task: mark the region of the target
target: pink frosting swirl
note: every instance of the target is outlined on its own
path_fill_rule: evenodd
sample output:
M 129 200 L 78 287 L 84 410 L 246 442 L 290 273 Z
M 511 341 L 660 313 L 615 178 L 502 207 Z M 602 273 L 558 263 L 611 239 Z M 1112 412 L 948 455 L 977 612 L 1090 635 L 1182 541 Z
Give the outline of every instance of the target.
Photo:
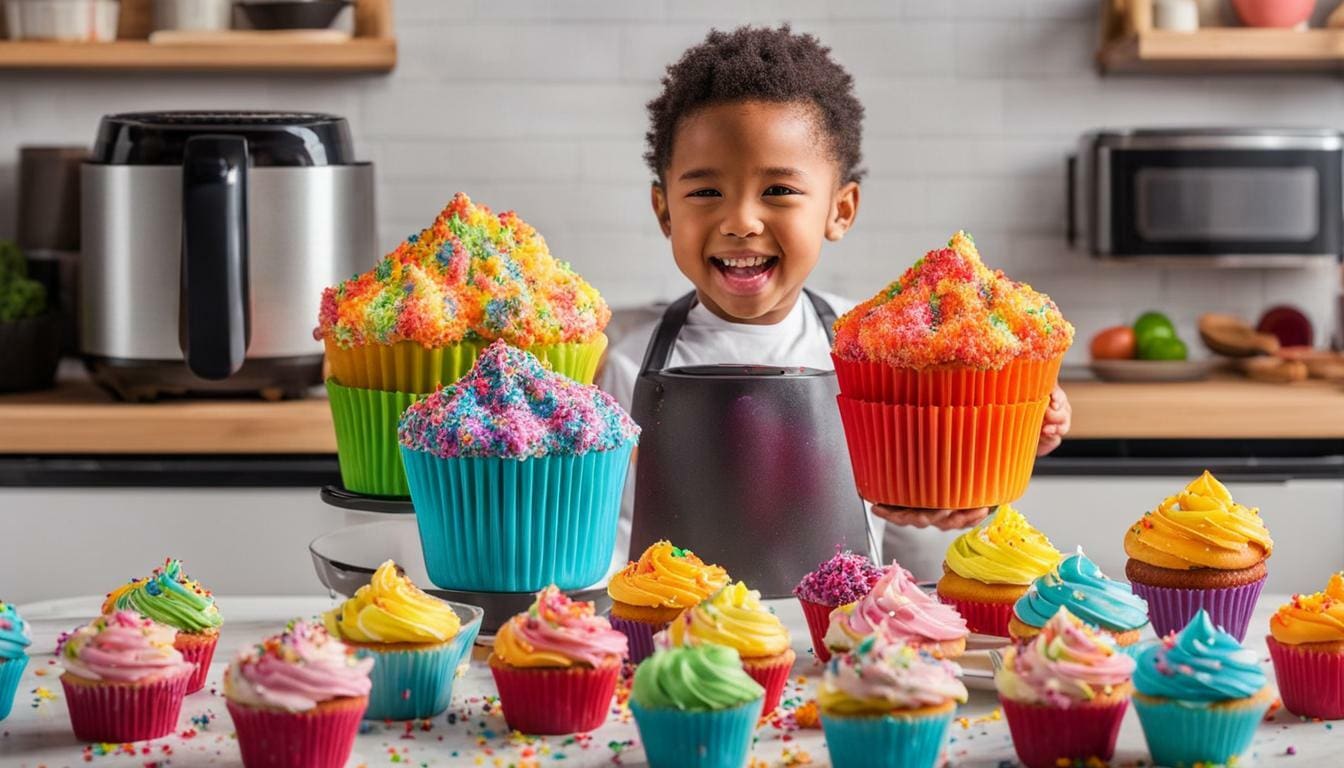
M 357 658 L 354 649 L 331 637 L 322 625 L 296 620 L 280 634 L 269 637 L 259 644 L 240 651 L 225 674 L 224 685 L 226 697 L 236 702 L 252 706 L 277 708 L 293 711 L 311 710 L 322 702 L 337 698 L 366 696 L 372 687 L 369 675 L 374 663 L 373 657 Z
M 967 637 L 969 633 L 965 619 L 951 606 L 943 604 L 919 588 L 910 572 L 893 562 L 865 596 L 855 602 L 832 611 L 824 641 L 828 648 L 842 651 L 854 648 L 864 638 L 877 632 L 890 641 L 902 641 L 912 645 L 953 640 Z
M 175 629 L 155 622 L 132 611 L 119 611 L 96 619 L 59 639 L 56 655 L 66 672 L 84 679 L 117 682 L 135 682 L 174 677 L 194 672 L 196 665 L 185 661 L 181 653 L 173 647 L 177 633 Z
M 1067 607 L 1060 607 L 1037 635 L 1029 641 L 1007 649 L 1004 653 L 1002 665 L 995 676 L 996 687 L 1003 698 L 1024 703 L 1049 705 L 1066 708 L 1092 699 L 1130 681 L 1136 666 L 1134 659 L 1116 648 L 1111 637 L 1092 628 L 1071 613 Z
M 596 667 L 606 662 L 617 661 L 627 654 L 628 640 L 623 633 L 613 629 L 606 618 L 595 615 L 594 603 L 571 600 L 552 584 L 541 591 L 528 611 L 514 616 L 498 631 L 494 645 L 494 653 L 502 661 L 514 667 L 567 667 L 580 664 Z

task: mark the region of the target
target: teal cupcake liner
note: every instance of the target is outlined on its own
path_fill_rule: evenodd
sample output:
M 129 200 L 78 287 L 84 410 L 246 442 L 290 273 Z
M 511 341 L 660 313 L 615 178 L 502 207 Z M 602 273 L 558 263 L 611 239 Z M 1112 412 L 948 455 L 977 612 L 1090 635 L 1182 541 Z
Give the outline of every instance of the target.
M 742 768 L 747 762 L 756 726 L 762 711 L 763 697 L 729 709 L 713 711 L 686 711 L 674 709 L 647 709 L 639 707 L 633 700 L 629 702 L 650 768 Z
M 421 649 L 380 650 L 366 645 L 357 646 L 357 656 L 372 657 L 376 660 L 370 675 L 372 686 L 363 720 L 403 720 L 431 718 L 445 711 L 451 704 L 453 686 L 458 666 L 471 649 L 479 630 L 480 622 L 465 623 L 458 635 L 448 642 L 436 647 Z
M 556 455 L 523 459 L 489 458 L 442 458 L 401 447 L 429 578 L 440 588 L 470 591 L 507 592 L 534 592 L 552 583 L 563 589 L 579 589 L 597 583 L 607 571 L 615 542 L 622 492 L 633 447 L 633 439 L 609 451 L 594 451 L 581 455 Z
M 923 715 L 897 715 L 845 716 L 822 714 L 821 721 L 833 768 L 930 768 L 936 764 L 955 713 L 955 708 L 946 712 Z
M 346 490 L 363 494 L 405 498 L 410 493 L 402 463 L 397 434 L 399 420 L 406 409 L 424 395 L 341 386 L 335 379 L 328 379 L 326 385 L 337 442 L 337 453 L 342 482 Z
M 1198 763 L 1223 765 L 1249 749 L 1256 729 L 1269 707 L 1269 700 L 1254 705 L 1230 708 L 1169 701 L 1155 704 L 1136 696 L 1132 703 L 1138 715 L 1154 763 L 1169 768 L 1192 768 Z
M 23 673 L 28 663 L 28 657 L 24 655 L 17 658 L 0 661 L 0 721 L 4 720 L 11 712 L 13 701 Z

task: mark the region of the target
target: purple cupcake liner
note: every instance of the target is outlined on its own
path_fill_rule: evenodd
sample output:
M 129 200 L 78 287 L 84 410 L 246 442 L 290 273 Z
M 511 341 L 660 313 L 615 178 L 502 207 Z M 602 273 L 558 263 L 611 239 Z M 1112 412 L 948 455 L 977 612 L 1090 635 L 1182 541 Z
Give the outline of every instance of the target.
M 667 624 L 657 625 L 640 621 L 630 620 L 609 616 L 612 627 L 626 635 L 629 647 L 628 658 L 631 664 L 637 664 L 652 654 L 654 650 L 653 636 L 658 632 L 666 628 Z
M 1171 632 L 1180 632 L 1201 607 L 1208 612 L 1213 623 L 1235 637 L 1240 642 L 1244 640 L 1254 608 L 1266 579 L 1262 579 L 1238 587 L 1207 589 L 1189 589 L 1158 587 L 1135 582 L 1131 584 L 1134 593 L 1147 601 L 1149 616 L 1155 631 L 1160 638 Z

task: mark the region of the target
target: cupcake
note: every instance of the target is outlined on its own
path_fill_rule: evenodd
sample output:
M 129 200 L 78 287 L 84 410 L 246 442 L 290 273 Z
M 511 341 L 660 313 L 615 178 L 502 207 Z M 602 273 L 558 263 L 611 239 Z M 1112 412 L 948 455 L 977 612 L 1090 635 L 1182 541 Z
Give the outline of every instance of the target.
M 56 655 L 65 672 L 60 676 L 74 733 L 80 741 L 118 743 L 158 738 L 175 730 L 185 694 L 197 667 L 174 648 L 175 630 L 127 610 L 103 616 L 59 639 Z
M 1244 639 L 1254 606 L 1267 576 L 1266 561 L 1274 546 L 1258 510 L 1234 502 L 1226 487 L 1206 471 L 1177 495 L 1169 497 L 1128 529 L 1123 544 L 1129 557 L 1125 570 L 1135 593 L 1147 601 L 1152 624 L 1159 635 L 1182 630 L 1199 609 L 1207 610 L 1213 623 L 1239 639 Z
M 102 607 L 103 615 L 127 609 L 177 630 L 174 646 L 196 669 L 187 689 L 188 694 L 203 689 L 217 643 L 222 620 L 211 592 L 183 573 L 180 560 L 169 558 L 148 577 L 133 580 L 108 594 Z
M 371 687 L 369 674 L 376 661 L 370 657 L 360 658 L 354 649 L 331 637 L 322 625 L 296 620 L 281 633 L 240 651 L 224 674 L 224 693 L 245 768 L 343 768 L 351 752 Z
M 790 634 L 778 617 L 761 603 L 760 594 L 739 581 L 724 587 L 692 608 L 685 609 L 665 630 L 666 641 L 672 646 L 707 644 L 723 645 L 736 649 L 741 659 L 744 671 L 764 688 L 763 712 L 770 713 L 778 706 L 796 658 L 791 646 Z
M 1214 625 L 1208 612 L 1201 608 L 1179 634 L 1171 633 L 1140 654 L 1134 676 L 1133 702 L 1155 764 L 1172 768 L 1194 768 L 1198 765 L 1226 764 L 1248 750 L 1257 727 L 1275 698 L 1254 652 L 1243 647 L 1235 637 Z
M 511 211 L 498 214 L 458 193 L 429 228 L 409 237 L 371 270 L 324 290 L 315 337 L 324 342 L 333 375 L 328 384 L 343 484 L 352 492 L 403 497 L 409 493 L 396 444 L 396 425 L 401 413 L 417 398 L 464 376 L 491 341 L 500 340 L 530 351 L 558 373 L 591 384 L 607 340 L 603 332 L 611 312 L 598 293 L 565 263 L 552 257 L 539 233 Z
M 640 664 L 634 673 L 629 702 L 650 768 L 740 768 L 746 764 L 757 722 L 762 712 L 763 688 L 744 672 L 737 651 L 725 646 L 703 644 L 660 649 Z
M 706 564 L 690 550 L 681 549 L 664 540 L 651 545 L 635 560 L 613 575 L 608 585 L 608 593 L 613 602 L 610 612 L 612 626 L 625 634 L 629 640 L 629 659 L 636 665 L 653 652 L 653 636 L 662 630 L 685 609 L 692 607 L 729 583 L 729 576 L 721 566 Z
M 979 525 L 956 538 L 947 551 L 943 566 L 944 574 L 937 584 L 937 594 L 943 601 L 952 604 L 966 620 L 971 632 L 1007 637 L 1015 605 L 1027 592 L 1030 585 L 1057 565 L 1062 557 L 1045 535 L 1030 525 L 1022 514 L 1009 505 L 1003 505 Z
M 900 642 L 892 642 L 879 635 L 871 635 L 850 652 L 833 657 L 828 663 L 818 693 L 822 727 L 834 768 L 932 768 L 936 763 L 958 704 L 967 701 L 967 690 L 958 677 L 961 670 L 951 662 L 941 661 Z
M 374 658 L 368 704 L 364 717 L 371 720 L 403 720 L 433 717 L 445 711 L 451 702 L 453 684 L 459 664 L 468 656 L 479 629 L 479 621 L 465 626 L 449 604 L 426 593 L 416 586 L 391 559 L 379 565 L 368 584 L 360 587 L 352 597 L 322 617 L 328 635 L 355 649 L 357 656 Z
M 1072 614 L 1068 606 L 1060 606 L 1031 639 L 1006 649 L 994 681 L 1018 756 L 1026 768 L 1054 768 L 1058 765 L 1092 764 L 1090 760 L 1106 762 L 1112 758 L 1119 730 L 1131 696 L 1134 659 L 1117 649 L 1112 637 L 1097 631 Z
M 1073 329 L 1049 297 L 984 266 L 970 236 L 958 231 L 944 248 L 928 252 L 896 281 L 837 320 L 832 354 L 841 392 L 838 401 L 860 496 L 872 502 L 911 508 L 968 508 L 999 505 L 1018 499 L 1026 489 L 1034 463 L 1040 430 L 1063 355 L 1073 341 Z
M 1266 638 L 1284 708 L 1296 715 L 1327 720 L 1344 719 L 1344 572 L 1332 574 L 1324 591 L 1308 595 L 1294 595 L 1291 601 L 1281 606 L 1270 619 L 1270 635 Z
M 585 588 L 600 580 L 608 568 L 615 543 L 622 492 L 639 429 L 611 395 L 545 369 L 535 356 L 499 341 L 486 348 L 468 375 L 409 407 L 400 424 L 399 437 L 430 579 L 442 589 L 496 592 L 536 591 L 553 582 L 562 589 Z
M 824 637 L 829 625 L 831 612 L 837 607 L 856 601 L 868 593 L 885 572 L 868 557 L 847 551 L 838 553 L 806 575 L 793 591 L 800 602 L 812 641 L 813 652 L 820 661 L 825 662 L 831 657 L 825 645 Z
M 1051 618 L 1062 608 L 1067 608 L 1071 614 L 1110 636 L 1118 646 L 1131 646 L 1139 640 L 1141 630 L 1149 624 L 1146 601 L 1134 594 L 1128 584 L 1111 580 L 1080 550 L 1067 557 L 1048 572 L 1032 582 L 1027 591 L 1014 605 L 1008 629 L 1009 636 L 1016 640 L 1026 640 L 1036 636 Z
M 21 617 L 13 605 L 0 600 L 0 722 L 9 715 L 20 680 L 28 662 L 26 649 L 32 642 L 27 623 Z
M 956 658 L 964 653 L 969 632 L 965 619 L 951 606 L 942 603 L 919 588 L 910 572 L 893 562 L 868 594 L 856 602 L 835 609 L 831 614 L 824 642 L 829 651 L 834 654 L 850 651 L 868 636 L 877 633 L 892 641 L 899 641 L 917 650 L 927 651 L 936 658 Z
M 539 592 L 533 606 L 503 624 L 496 635 L 489 663 L 500 697 L 500 703 L 508 728 L 529 734 L 566 734 L 596 730 L 606 720 L 627 648 L 626 636 L 612 627 L 606 618 L 596 615 L 593 602 L 572 601 L 552 584 Z

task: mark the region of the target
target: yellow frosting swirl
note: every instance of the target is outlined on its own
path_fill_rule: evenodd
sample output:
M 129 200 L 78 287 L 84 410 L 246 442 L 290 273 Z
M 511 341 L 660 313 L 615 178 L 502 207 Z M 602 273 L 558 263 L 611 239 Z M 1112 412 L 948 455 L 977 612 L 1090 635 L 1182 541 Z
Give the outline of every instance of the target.
M 1156 509 L 1146 514 L 1130 528 L 1125 537 L 1125 550 L 1130 557 L 1156 567 L 1181 570 L 1197 568 L 1242 569 L 1255 566 L 1271 554 L 1273 543 L 1258 510 L 1234 502 L 1227 488 L 1206 470 L 1181 492 L 1164 500 Z
M 411 581 L 391 559 L 378 566 L 368 585 L 360 587 L 353 596 L 336 608 L 324 614 L 323 619 L 329 634 L 343 640 L 364 643 L 441 643 L 456 637 L 461 627 L 460 619 L 448 604 L 424 592 Z
M 783 653 L 790 648 L 790 635 L 778 617 L 762 605 L 759 592 L 748 588 L 744 583 L 739 581 L 725 587 L 697 605 L 684 611 L 667 629 L 668 639 L 673 646 L 707 644 L 723 645 L 736 649 L 742 658 L 761 658 Z
M 1062 555 L 1041 532 L 1029 524 L 1023 515 L 1010 505 L 1004 504 L 984 522 L 954 540 L 945 557 L 947 566 L 960 577 L 989 584 L 1029 585 L 1033 580 L 1045 574 L 1062 559 Z
M 608 587 L 609 595 L 615 600 L 631 606 L 685 608 L 693 606 L 728 583 L 728 575 L 721 566 L 707 565 L 690 551 L 675 547 L 665 539 L 652 545 L 642 553 L 638 561 L 633 561 L 612 577 Z
M 1270 619 L 1270 631 L 1273 638 L 1281 643 L 1291 645 L 1344 641 L 1344 571 L 1332 574 L 1324 591 L 1306 595 L 1294 595 L 1290 602 L 1281 606 Z

